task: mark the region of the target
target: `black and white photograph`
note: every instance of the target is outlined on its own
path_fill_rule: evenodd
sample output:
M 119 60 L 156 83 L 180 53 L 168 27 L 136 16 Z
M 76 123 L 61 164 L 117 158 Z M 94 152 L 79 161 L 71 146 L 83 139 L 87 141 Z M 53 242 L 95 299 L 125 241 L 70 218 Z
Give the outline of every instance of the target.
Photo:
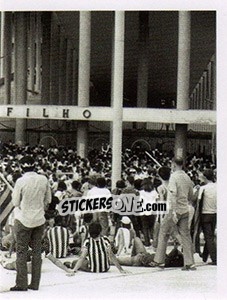
M 114 5 L 113 1 L 102 1 L 96 6 L 88 1 L 71 3 L 47 0 L 33 5 L 11 5 L 0 2 L 0 219 L 1 226 L 0 245 L 0 299 L 143 299 L 226 299 L 224 288 L 226 265 L 224 261 L 225 246 L 225 213 L 220 202 L 225 201 L 225 189 L 218 192 L 219 182 L 226 179 L 224 138 L 220 153 L 220 135 L 226 133 L 222 116 L 226 113 L 218 83 L 222 73 L 219 67 L 226 69 L 226 58 L 218 56 L 225 51 L 218 25 L 225 17 L 224 6 L 202 5 L 155 5 L 146 1 Z M 218 134 L 217 122 L 221 128 Z

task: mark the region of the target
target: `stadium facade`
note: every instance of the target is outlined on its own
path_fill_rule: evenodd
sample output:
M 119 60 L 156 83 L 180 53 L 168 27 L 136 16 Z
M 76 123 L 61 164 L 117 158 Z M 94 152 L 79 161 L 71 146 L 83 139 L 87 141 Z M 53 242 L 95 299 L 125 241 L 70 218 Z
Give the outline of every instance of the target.
M 121 167 L 121 146 L 129 147 L 139 143 L 149 148 L 159 147 L 163 150 L 172 148 L 177 155 L 186 156 L 186 151 L 191 152 L 202 151 L 215 156 L 216 94 L 216 11 L 210 11 L 54 11 L 33 12 L 1 12 L 0 119 L 1 141 L 9 141 L 33 144 L 53 144 L 75 146 L 80 156 L 85 157 L 89 147 L 97 147 L 108 142 L 112 145 L 113 157 L 113 178 L 119 178 Z

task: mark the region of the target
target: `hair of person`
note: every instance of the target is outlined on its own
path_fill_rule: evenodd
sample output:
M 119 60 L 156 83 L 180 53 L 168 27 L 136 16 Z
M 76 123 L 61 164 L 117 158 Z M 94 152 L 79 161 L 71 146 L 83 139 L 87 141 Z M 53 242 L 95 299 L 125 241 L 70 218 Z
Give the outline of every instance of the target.
M 126 187 L 125 181 L 123 180 L 118 180 L 116 183 L 116 187 L 120 189 L 122 189 Z
M 152 191 L 154 187 L 153 184 L 149 178 L 144 178 L 146 179 L 143 179 L 141 186 L 142 189 L 147 192 L 151 192 Z
M 134 186 L 136 190 L 140 190 L 141 189 L 142 179 L 136 179 L 134 182 Z
M 182 157 L 174 157 L 173 162 L 178 166 L 182 167 L 184 163 L 184 161 Z
M 21 167 L 24 172 L 29 172 L 34 171 L 35 167 L 35 161 L 33 157 L 29 155 L 26 155 L 20 159 L 20 163 Z
M 85 213 L 83 218 L 84 222 L 88 224 L 89 222 L 90 224 L 93 219 L 93 214 L 91 213 Z
M 81 186 L 80 182 L 78 181 L 73 181 L 71 184 L 73 189 L 78 190 L 80 190 Z
M 63 219 L 62 216 L 58 215 L 54 218 L 55 224 L 55 226 L 62 226 Z
M 208 180 L 210 181 L 214 181 L 214 173 L 212 169 L 205 169 L 203 172 L 203 176 Z
M 171 173 L 171 168 L 170 168 L 166 166 L 163 166 L 159 168 L 158 171 L 158 175 L 159 175 L 161 179 L 166 181 L 169 180 Z
M 88 178 L 88 182 L 90 185 L 94 185 L 94 187 L 97 183 L 97 178 L 94 176 L 92 176 Z
M 127 181 L 132 185 L 134 185 L 134 181 L 135 181 L 133 176 L 127 176 Z
M 106 181 L 104 177 L 98 177 L 96 183 L 97 187 L 101 188 L 105 188 L 106 186 Z
M 126 224 L 122 223 L 122 227 L 128 229 L 128 230 L 131 229 L 131 222 L 130 224 Z
M 98 222 L 94 222 L 90 224 L 89 227 L 89 233 L 92 238 L 97 238 L 100 234 L 102 230 L 101 224 Z
M 64 191 L 67 190 L 67 187 L 64 181 L 59 181 L 58 184 L 58 190 Z

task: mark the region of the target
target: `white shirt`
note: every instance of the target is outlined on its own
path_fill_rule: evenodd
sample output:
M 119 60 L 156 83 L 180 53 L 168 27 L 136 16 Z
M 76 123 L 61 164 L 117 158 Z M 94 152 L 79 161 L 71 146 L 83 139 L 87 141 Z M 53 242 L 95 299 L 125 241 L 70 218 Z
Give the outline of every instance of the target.
M 102 188 L 94 187 L 92 188 L 90 188 L 92 189 L 88 191 L 87 196 L 88 197 L 101 197 L 103 196 L 110 197 L 111 195 L 110 191 L 106 188 Z
M 150 192 L 147 192 L 143 190 L 141 190 L 140 193 L 140 201 L 143 200 L 142 206 L 144 210 L 145 211 L 141 214 L 144 215 L 148 216 L 150 215 L 154 212 L 151 211 L 147 211 L 147 204 L 150 203 L 150 204 L 155 203 L 158 198 L 158 193 L 154 190 Z
M 210 182 L 200 188 L 198 198 L 201 199 L 203 194 L 203 201 L 202 214 L 213 214 L 217 212 L 217 198 L 216 183 Z
M 20 221 L 23 225 L 27 227 L 32 228 L 40 226 L 45 223 L 44 210 L 45 206 L 51 202 L 51 191 L 48 180 L 44 175 L 37 174 L 36 172 L 26 172 L 22 177 L 17 180 L 12 194 L 12 201 L 15 207 L 17 207 L 16 214 L 15 218 Z

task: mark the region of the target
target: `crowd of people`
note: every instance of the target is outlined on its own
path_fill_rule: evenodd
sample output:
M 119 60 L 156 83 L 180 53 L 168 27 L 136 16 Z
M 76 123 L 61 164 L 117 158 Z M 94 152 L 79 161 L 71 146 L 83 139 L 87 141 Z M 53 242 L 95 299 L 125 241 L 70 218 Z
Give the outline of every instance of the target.
M 155 267 L 181 266 L 183 270 L 196 270 L 193 255 L 196 251 L 205 263 L 210 258 L 213 265 L 217 265 L 215 236 L 216 220 L 216 166 L 210 156 L 194 154 L 189 154 L 184 162 L 181 158 L 174 158 L 172 151 L 163 153 L 156 149 L 151 152 L 151 157 L 147 155 L 143 148 L 139 146 L 133 149 L 125 149 L 122 153 L 122 173 L 114 189 L 111 189 L 111 147 L 103 147 L 99 150 L 95 149 L 89 152 L 87 158 L 79 157 L 75 149 L 68 147 L 21 146 L 11 143 L 1 144 L 0 171 L 13 188 L 12 200 L 15 207 L 1 231 L 1 249 L 8 251 L 10 257 L 13 251 L 17 251 L 17 261 L 9 267 L 17 269 L 16 286 L 10 290 L 17 290 L 38 289 L 41 271 L 41 252 L 45 253 L 47 258 L 71 275 L 80 270 L 95 272 L 107 272 L 112 262 L 120 272 L 125 272 L 121 265 Z M 166 214 L 155 215 L 147 211 L 138 215 L 122 215 L 111 212 L 79 212 L 72 215 L 63 216 L 59 215 L 58 204 L 66 198 L 87 196 L 89 197 L 118 195 L 133 194 L 143 199 L 145 203 L 163 201 L 170 203 L 170 211 Z M 79 259 L 74 261 L 62 263 L 60 259 L 71 255 L 79 255 Z M 28 285 L 27 278 L 27 261 L 31 262 L 32 283 Z M 201 230 L 204 234 L 205 244 L 202 251 L 199 239 Z M 166 251 L 168 240 L 173 244 L 173 250 L 167 256 Z M 3 193 L 6 183 L 2 181 L 0 188 Z

